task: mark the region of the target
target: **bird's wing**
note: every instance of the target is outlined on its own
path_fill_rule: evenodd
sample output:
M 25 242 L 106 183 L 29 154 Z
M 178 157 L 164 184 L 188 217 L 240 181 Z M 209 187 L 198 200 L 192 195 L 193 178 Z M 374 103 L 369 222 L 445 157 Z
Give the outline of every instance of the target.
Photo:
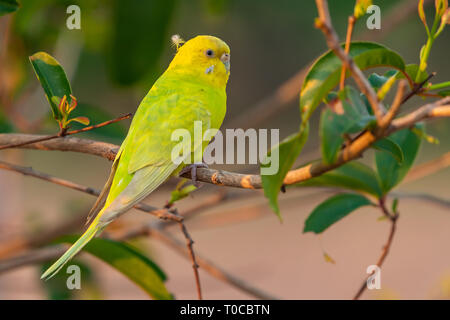
M 146 98 L 140 108 L 144 108 L 143 113 L 139 115 L 141 125 L 135 129 L 127 146 L 127 150 L 130 149 L 136 150 L 130 160 L 128 167 L 128 172 L 132 173 L 148 165 L 159 166 L 172 162 L 172 151 L 179 143 L 190 144 L 190 151 L 196 150 L 202 143 L 202 141 L 193 141 L 194 137 L 194 121 L 201 121 L 201 127 L 203 133 L 211 127 L 211 115 L 200 97 L 178 94 L 174 93 L 165 97 L 162 101 L 156 96 L 150 96 Z M 187 130 L 192 140 L 174 141 L 172 138 L 172 132 L 181 129 Z
M 144 99 L 134 119 L 124 146 L 122 154 L 118 163 L 105 206 L 108 207 L 102 213 L 101 222 L 111 221 L 147 196 L 169 177 L 180 165 L 172 161 L 172 150 L 178 144 L 189 145 L 191 151 L 201 148 L 203 141 L 193 141 L 194 133 L 194 121 L 201 121 L 203 134 L 210 126 L 210 113 L 200 100 L 186 95 L 172 94 L 162 98 L 152 97 Z M 172 132 L 178 129 L 183 129 L 190 133 L 191 139 L 184 139 L 180 141 L 172 141 Z M 184 154 L 186 158 L 192 154 Z
M 92 220 L 102 208 L 103 208 L 109 193 L 117 168 L 123 149 L 121 146 L 114 160 L 113 164 L 111 168 L 109 177 L 96 201 L 93 206 L 89 212 L 86 220 L 86 224 L 89 224 Z

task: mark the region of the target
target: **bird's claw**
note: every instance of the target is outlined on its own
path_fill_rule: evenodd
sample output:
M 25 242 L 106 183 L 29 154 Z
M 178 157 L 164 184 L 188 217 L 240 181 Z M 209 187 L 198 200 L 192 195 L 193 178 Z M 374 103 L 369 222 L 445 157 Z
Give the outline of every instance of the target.
M 179 174 L 180 176 L 188 172 L 190 172 L 192 182 L 195 187 L 199 188 L 201 185 L 199 181 L 197 181 L 197 169 L 200 168 L 208 168 L 207 164 L 206 164 L 202 162 L 198 163 L 194 163 L 187 166 L 182 169 Z

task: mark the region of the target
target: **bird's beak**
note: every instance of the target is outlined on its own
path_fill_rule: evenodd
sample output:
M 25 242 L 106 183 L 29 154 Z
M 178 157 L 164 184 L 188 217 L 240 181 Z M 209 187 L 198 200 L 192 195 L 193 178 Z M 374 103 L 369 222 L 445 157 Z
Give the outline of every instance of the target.
M 230 54 L 228 53 L 223 53 L 220 59 L 224 65 L 228 74 L 230 71 Z

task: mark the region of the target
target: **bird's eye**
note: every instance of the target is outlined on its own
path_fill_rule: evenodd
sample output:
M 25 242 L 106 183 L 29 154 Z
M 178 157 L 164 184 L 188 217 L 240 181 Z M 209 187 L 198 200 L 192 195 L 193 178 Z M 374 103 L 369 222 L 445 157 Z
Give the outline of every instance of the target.
M 207 49 L 209 50 L 206 50 L 205 54 L 207 55 L 205 56 L 212 57 L 214 56 L 214 51 L 212 49 Z

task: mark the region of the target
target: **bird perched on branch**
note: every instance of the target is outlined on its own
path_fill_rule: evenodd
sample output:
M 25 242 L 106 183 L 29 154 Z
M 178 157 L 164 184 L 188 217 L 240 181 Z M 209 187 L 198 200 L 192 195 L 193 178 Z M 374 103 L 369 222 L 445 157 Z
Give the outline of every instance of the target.
M 193 151 L 188 155 L 182 154 L 183 162 L 173 161 L 172 151 L 178 142 L 172 140 L 172 133 L 178 129 L 187 130 L 192 138 L 194 134 L 194 122 L 200 123 L 203 133 L 209 129 L 219 129 L 226 113 L 226 86 L 230 71 L 230 50 L 227 44 L 218 38 L 211 36 L 198 36 L 185 42 L 178 36 L 172 37 L 177 53 L 167 69 L 156 82 L 140 104 L 129 129 L 128 133 L 119 150 L 113 163 L 110 175 L 100 195 L 89 214 L 90 218 L 95 216 L 85 233 L 40 277 L 47 280 L 52 277 L 94 237 L 100 233 L 108 224 L 142 200 L 172 175 L 176 175 L 191 170 L 191 175 L 195 180 L 197 168 L 205 165 L 200 162 L 186 166 L 186 160 L 196 153 L 202 154 L 209 141 L 197 141 L 190 139 L 187 146 Z

